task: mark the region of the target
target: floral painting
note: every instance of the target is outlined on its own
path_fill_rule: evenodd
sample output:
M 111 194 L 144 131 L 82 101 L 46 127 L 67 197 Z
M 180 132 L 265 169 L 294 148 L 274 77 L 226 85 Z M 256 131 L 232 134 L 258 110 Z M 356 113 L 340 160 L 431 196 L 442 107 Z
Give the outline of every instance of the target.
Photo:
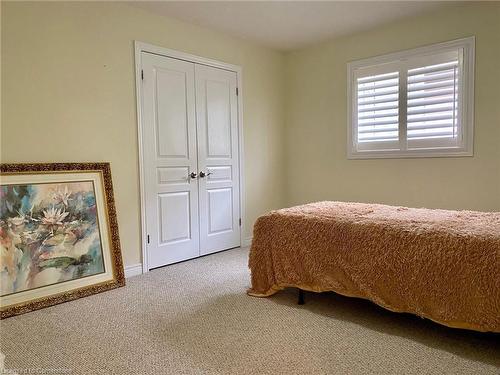
M 71 280 L 78 279 L 104 272 L 103 250 L 101 244 L 94 186 L 92 181 L 59 183 L 38 183 L 22 185 L 0 185 L 0 297 Z

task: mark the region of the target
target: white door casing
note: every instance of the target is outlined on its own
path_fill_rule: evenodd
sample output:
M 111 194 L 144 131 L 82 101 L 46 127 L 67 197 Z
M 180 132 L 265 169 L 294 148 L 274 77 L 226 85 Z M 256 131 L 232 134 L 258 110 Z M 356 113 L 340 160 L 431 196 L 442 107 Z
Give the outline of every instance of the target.
M 195 93 L 195 64 L 188 62 L 143 52 L 141 56 L 143 74 L 142 87 L 143 151 L 143 164 L 145 203 L 148 239 L 148 269 L 199 256 L 198 179 L 189 177 L 191 173 L 197 174 L 197 157 Z
M 197 64 L 195 68 L 198 153 L 199 182 L 200 254 L 202 255 L 239 246 L 240 242 L 239 170 L 238 132 L 237 73 Z

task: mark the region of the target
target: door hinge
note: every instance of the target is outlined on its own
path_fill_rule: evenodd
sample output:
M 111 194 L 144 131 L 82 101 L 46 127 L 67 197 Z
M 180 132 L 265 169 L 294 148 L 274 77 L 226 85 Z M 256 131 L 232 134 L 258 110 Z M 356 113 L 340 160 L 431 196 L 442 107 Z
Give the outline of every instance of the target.
M 141 68 L 141 79 L 144 80 L 144 72 Z
M 239 226 L 243 225 L 242 224 L 242 221 L 240 217 L 239 219 Z
M 239 90 L 237 86 L 236 88 L 236 94 L 238 97 L 239 94 Z
M 150 237 L 148 233 L 147 238 L 147 242 L 149 245 L 150 241 Z

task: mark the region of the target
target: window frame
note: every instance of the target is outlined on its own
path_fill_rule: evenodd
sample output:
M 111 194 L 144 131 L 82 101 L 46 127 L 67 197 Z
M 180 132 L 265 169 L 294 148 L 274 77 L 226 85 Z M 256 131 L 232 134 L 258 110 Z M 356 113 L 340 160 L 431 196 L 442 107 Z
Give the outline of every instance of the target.
M 442 157 L 468 157 L 473 156 L 474 118 L 474 71 L 475 49 L 475 36 L 444 42 L 417 48 L 350 62 L 347 65 L 347 95 L 348 99 L 347 108 L 348 117 L 347 130 L 347 159 L 403 158 Z M 458 146 L 414 149 L 407 150 L 405 146 L 395 150 L 377 150 L 373 149 L 359 150 L 357 141 L 357 96 L 357 79 L 360 71 L 369 72 L 385 71 L 389 67 L 398 67 L 400 84 L 406 84 L 406 74 L 416 59 L 423 59 L 439 54 L 458 50 L 462 52 L 459 56 L 459 67 L 462 71 L 461 90 L 459 98 L 459 112 L 461 139 Z M 403 94 L 400 89 L 399 98 L 399 117 L 406 116 L 407 110 L 406 89 Z M 406 126 L 400 121 L 399 133 L 400 139 L 400 145 L 407 143 L 406 134 Z

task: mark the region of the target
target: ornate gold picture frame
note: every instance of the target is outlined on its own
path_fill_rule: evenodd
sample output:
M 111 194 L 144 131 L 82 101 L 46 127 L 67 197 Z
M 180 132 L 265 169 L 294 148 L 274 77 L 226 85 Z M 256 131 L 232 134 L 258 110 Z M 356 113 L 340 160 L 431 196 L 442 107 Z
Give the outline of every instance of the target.
M 39 163 L 35 164 L 0 164 L 0 319 L 5 318 L 72 300 L 125 285 L 124 271 L 122 261 L 111 174 L 110 163 Z

